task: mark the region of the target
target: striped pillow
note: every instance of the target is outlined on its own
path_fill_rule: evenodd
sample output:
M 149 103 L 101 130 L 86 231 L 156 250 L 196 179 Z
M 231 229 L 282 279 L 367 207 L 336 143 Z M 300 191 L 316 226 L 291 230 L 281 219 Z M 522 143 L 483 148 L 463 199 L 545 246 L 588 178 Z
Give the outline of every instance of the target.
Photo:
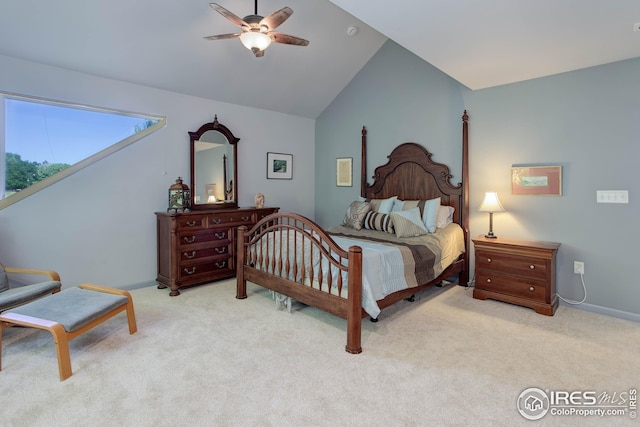
M 400 238 L 405 237 L 419 236 L 420 235 L 428 234 L 428 231 L 423 224 L 419 208 L 417 207 L 412 209 L 395 212 L 391 212 L 391 217 L 393 221 L 396 236 Z
M 366 216 L 363 225 L 365 229 L 382 231 L 390 233 L 395 233 L 392 220 L 390 215 L 380 213 L 371 211 Z

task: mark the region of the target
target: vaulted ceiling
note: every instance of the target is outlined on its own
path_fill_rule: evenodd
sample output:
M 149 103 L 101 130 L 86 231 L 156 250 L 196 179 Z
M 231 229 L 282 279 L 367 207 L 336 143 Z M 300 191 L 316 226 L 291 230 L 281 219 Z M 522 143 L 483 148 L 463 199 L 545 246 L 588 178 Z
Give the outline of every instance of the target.
M 204 36 L 236 32 L 237 28 L 210 7 L 207 0 L 141 0 L 129 1 L 95 0 L 88 1 L 66 0 L 48 1 L 14 0 L 0 2 L 0 54 L 96 75 L 207 98 L 315 119 L 389 38 L 471 89 L 480 89 L 632 58 L 640 56 L 640 31 L 632 31 L 640 21 L 640 1 L 634 0 L 421 0 L 372 1 L 368 0 L 259 0 L 258 13 L 264 16 L 285 6 L 291 7 L 295 12 L 277 31 L 310 40 L 308 47 L 272 44 L 262 58 L 256 58 L 236 40 L 205 41 Z M 241 17 L 254 13 L 254 0 L 216 0 L 219 4 Z M 348 35 L 348 28 L 358 27 L 356 36 Z

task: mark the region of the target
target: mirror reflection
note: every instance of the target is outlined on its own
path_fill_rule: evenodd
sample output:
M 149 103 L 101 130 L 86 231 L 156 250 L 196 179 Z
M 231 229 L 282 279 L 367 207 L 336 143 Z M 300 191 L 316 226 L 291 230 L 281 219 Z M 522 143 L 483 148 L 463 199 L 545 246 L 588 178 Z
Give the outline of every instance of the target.
M 227 127 L 219 123 L 216 115 L 213 122 L 203 124 L 197 131 L 189 132 L 190 138 L 191 160 L 191 179 L 192 209 L 201 210 L 224 208 L 237 208 L 237 143 L 240 139 L 235 137 Z
M 233 200 L 232 192 L 234 171 L 233 170 L 233 149 L 223 134 L 217 131 L 208 130 L 194 144 L 194 176 L 195 180 L 193 190 L 196 204 L 226 203 Z

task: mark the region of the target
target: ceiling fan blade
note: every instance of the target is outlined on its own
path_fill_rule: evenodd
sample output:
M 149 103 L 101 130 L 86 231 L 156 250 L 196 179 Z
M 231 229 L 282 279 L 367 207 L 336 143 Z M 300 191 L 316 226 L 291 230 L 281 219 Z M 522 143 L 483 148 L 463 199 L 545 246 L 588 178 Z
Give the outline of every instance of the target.
M 285 34 L 274 32 L 270 32 L 269 35 L 272 39 L 272 41 L 278 43 L 296 45 L 303 46 L 307 46 L 309 43 L 309 41 L 301 38 Z
M 260 26 L 266 25 L 269 31 L 275 29 L 289 18 L 293 14 L 293 10 L 289 7 L 285 7 L 263 18 L 260 22 Z
M 245 21 L 233 13 L 221 6 L 216 3 L 210 3 L 210 6 L 230 21 L 236 25 L 243 27 L 243 26 L 248 28 L 250 26 Z
M 204 37 L 205 39 L 212 40 L 218 40 L 227 39 L 238 38 L 241 34 L 242 33 L 238 33 L 236 34 L 225 34 L 215 35 Z

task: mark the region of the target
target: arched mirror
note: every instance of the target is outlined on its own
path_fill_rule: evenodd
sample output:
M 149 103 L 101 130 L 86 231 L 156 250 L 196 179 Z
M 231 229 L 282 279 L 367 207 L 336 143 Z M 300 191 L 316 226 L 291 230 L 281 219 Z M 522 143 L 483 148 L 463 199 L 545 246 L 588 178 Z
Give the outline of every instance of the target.
M 196 132 L 189 132 L 191 156 L 191 180 L 192 210 L 204 210 L 237 207 L 237 144 L 238 140 L 227 127 L 219 123 L 216 115 L 213 122 L 204 124 Z

